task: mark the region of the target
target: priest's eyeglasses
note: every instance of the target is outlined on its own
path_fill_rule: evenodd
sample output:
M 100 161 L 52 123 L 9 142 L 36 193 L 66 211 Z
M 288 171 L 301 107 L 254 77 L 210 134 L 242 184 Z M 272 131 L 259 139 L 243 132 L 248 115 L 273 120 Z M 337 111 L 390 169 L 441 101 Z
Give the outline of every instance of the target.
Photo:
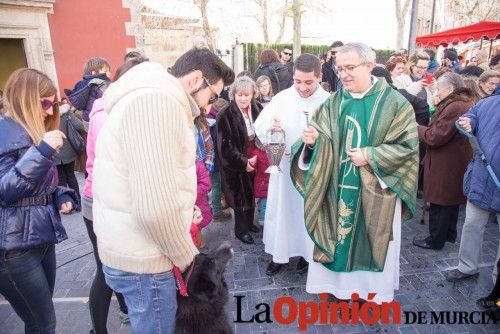
M 336 69 L 337 73 L 341 74 L 344 70 L 346 73 L 347 74 L 352 74 L 356 68 L 362 65 L 363 65 L 367 64 L 364 62 L 357 65 L 348 65 L 344 67 L 340 66 L 337 66 Z

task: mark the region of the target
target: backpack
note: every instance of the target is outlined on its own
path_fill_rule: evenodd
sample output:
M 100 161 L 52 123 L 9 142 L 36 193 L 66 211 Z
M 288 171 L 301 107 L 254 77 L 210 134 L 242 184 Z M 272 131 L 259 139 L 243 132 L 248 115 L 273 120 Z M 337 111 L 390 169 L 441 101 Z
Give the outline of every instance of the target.
M 63 115 L 66 119 L 66 132 L 69 143 L 76 153 L 79 154 L 84 153 L 86 150 L 86 142 L 84 138 L 83 137 L 74 126 L 71 121 L 71 118 L 75 116 L 73 114 L 72 116 L 70 111 Z
M 280 63 L 276 62 L 268 65 L 268 71 L 270 80 L 271 78 L 271 83 L 273 87 L 273 93 L 276 94 L 281 91 L 288 88 L 293 84 L 292 79 L 287 67 Z

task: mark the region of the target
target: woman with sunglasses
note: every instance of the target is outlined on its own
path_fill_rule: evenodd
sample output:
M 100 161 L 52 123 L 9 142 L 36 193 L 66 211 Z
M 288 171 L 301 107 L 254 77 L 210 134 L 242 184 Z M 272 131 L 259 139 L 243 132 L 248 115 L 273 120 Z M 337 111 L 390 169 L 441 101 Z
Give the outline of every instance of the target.
M 55 85 L 45 74 L 33 69 L 20 69 L 13 72 L 6 82 L 4 96 L 4 107 L 0 116 L 0 292 L 6 299 L 25 323 L 25 333 L 54 333 L 56 325 L 54 306 L 52 300 L 56 271 L 55 244 L 65 240 L 67 236 L 58 211 L 65 213 L 71 211 L 76 199 L 72 190 L 57 186 L 57 171 L 52 159 L 57 150 L 62 146 L 64 135 L 59 129 L 59 114 Z

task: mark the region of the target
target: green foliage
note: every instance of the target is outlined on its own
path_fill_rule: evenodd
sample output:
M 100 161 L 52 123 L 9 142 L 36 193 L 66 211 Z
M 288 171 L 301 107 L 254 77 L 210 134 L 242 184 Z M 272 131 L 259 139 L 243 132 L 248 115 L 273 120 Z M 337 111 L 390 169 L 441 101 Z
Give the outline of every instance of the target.
M 281 44 L 273 43 L 266 44 L 262 43 L 243 43 L 244 47 L 245 69 L 253 73 L 255 72 L 259 65 L 259 56 L 262 51 L 266 49 L 273 49 L 280 53 L 285 46 L 292 47 L 288 44 L 279 43 Z M 311 53 L 317 55 L 324 54 L 328 53 L 329 49 L 329 45 L 301 45 L 301 53 Z M 378 50 L 375 50 L 377 55 L 377 62 L 384 64 L 388 59 L 395 51 L 386 49 L 382 49 Z
M 391 55 L 395 53 L 395 50 L 387 49 L 375 49 L 377 63 L 384 64 L 385 64 Z

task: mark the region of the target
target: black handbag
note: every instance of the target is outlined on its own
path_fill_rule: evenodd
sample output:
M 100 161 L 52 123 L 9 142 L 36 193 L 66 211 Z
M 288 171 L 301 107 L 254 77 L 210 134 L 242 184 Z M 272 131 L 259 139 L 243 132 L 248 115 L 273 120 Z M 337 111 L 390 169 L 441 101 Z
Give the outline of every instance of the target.
M 67 121 L 67 125 L 66 132 L 67 138 L 70 144 L 77 154 L 85 153 L 86 149 L 86 142 L 84 138 L 82 136 L 77 130 L 72 123 L 71 120 L 72 115 L 71 115 L 69 111 L 65 116 Z

